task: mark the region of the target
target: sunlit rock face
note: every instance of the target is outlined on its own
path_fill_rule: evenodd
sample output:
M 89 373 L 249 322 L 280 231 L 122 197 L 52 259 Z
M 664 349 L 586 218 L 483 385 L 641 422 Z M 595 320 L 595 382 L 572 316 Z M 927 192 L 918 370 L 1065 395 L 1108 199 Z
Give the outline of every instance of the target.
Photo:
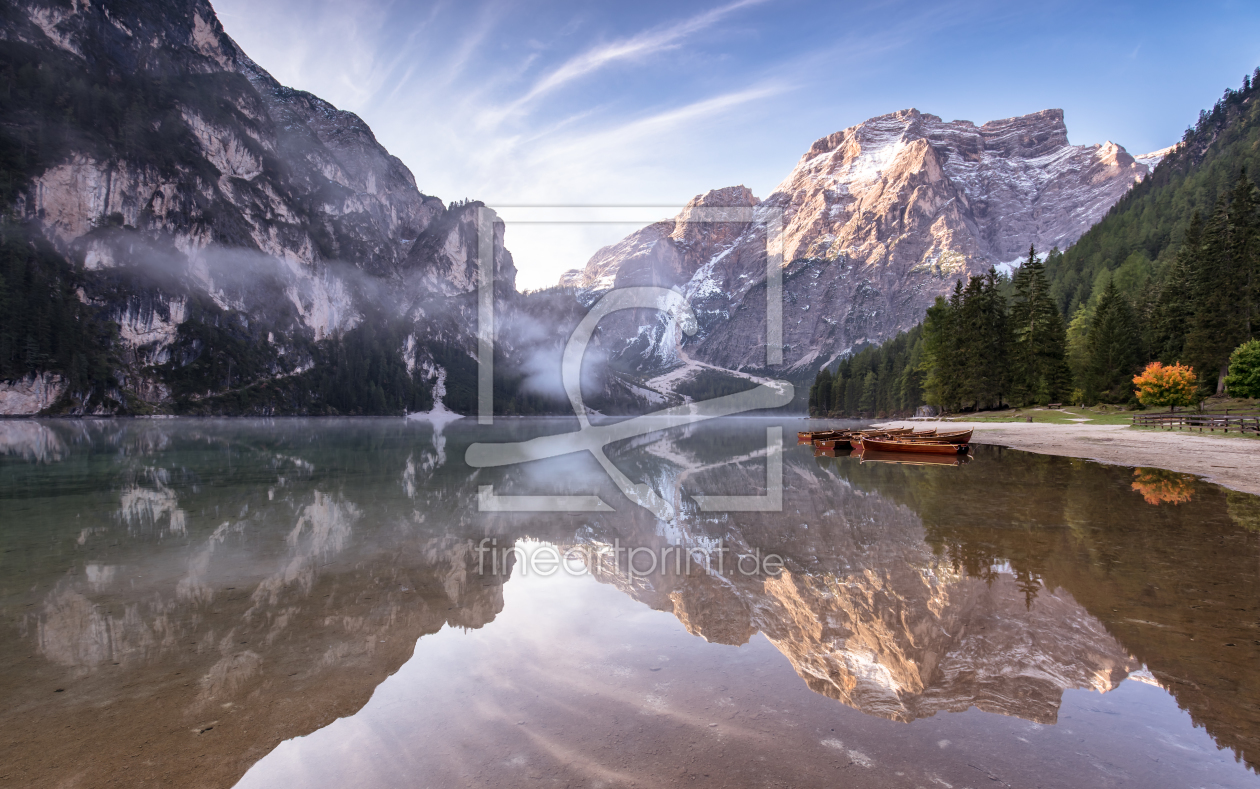
M 949 121 L 911 109 L 877 117 L 816 141 L 772 194 L 759 203 L 744 186 L 715 190 L 694 199 L 674 221 L 652 225 L 595 254 L 584 270 L 568 272 L 562 282 L 595 292 L 632 282 L 653 281 L 679 285 L 701 317 L 702 333 L 683 342 L 697 359 L 730 368 L 765 367 L 766 223 L 775 212 L 781 217 L 784 276 L 784 362 L 791 368 L 816 367 L 861 344 L 881 341 L 915 325 L 935 298 L 951 291 L 956 281 L 1023 258 L 1031 243 L 1044 252 L 1071 244 L 1147 172 L 1157 153 L 1138 161 L 1115 143 L 1089 146 L 1070 145 L 1061 109 L 976 125 L 967 121 Z M 755 206 L 757 223 L 707 226 L 687 222 L 696 206 Z M 661 336 L 660 328 L 645 322 L 643 331 Z

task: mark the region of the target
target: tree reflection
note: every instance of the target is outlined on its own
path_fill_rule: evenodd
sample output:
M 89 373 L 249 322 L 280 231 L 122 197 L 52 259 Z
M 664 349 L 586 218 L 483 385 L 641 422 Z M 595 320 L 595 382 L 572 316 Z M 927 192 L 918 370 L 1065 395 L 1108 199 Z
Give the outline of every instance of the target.
M 1131 486 L 1133 490 L 1141 493 L 1147 503 L 1156 506 L 1167 503 L 1174 504 L 1182 504 L 1191 501 L 1193 494 L 1193 484 L 1194 478 L 1189 475 L 1156 468 L 1138 468 L 1134 470 L 1135 478 Z

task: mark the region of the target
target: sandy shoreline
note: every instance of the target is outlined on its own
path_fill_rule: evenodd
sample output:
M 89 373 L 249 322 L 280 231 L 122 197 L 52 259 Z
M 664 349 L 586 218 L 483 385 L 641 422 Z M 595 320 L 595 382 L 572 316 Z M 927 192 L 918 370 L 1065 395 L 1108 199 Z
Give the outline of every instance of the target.
M 1025 451 L 1074 457 L 1133 467 L 1152 467 L 1193 474 L 1228 488 L 1260 496 L 1260 442 L 1250 438 L 1201 435 L 1189 432 L 1134 430 L 1122 425 L 1063 425 L 1036 423 L 951 422 L 949 427 L 974 428 L 973 443 L 1001 445 Z M 881 424 L 922 427 L 932 422 L 890 422 Z

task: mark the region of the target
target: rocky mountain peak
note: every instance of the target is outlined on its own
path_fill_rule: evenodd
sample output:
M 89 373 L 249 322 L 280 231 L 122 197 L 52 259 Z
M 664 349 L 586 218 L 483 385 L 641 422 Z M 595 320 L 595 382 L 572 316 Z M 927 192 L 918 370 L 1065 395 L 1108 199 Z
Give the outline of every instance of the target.
M 115 3 L 61 3 L 36 1 L 16 3 L 6 22 L 9 29 L 7 38 L 39 46 L 51 44 L 81 59 L 91 67 L 108 73 L 127 74 L 143 73 L 163 77 L 194 73 L 207 74 L 231 69 L 242 53 L 224 31 L 213 9 L 206 0 L 184 0 L 180 2 L 164 3 L 143 0 L 123 6 Z
M 1121 146 L 1108 140 L 1100 148 L 1098 154 L 1098 161 L 1104 165 L 1120 167 L 1130 167 L 1135 163 L 1136 159 Z
M 1060 147 L 1069 145 L 1063 109 L 1048 109 L 1022 116 L 986 122 L 978 131 L 986 152 L 1009 157 L 1021 157 L 1030 158 L 1044 155 Z M 956 121 L 945 125 L 963 128 L 971 123 Z M 940 119 L 933 119 L 940 125 Z
M 757 206 L 779 208 L 784 215 L 785 305 L 785 359 L 790 368 L 812 368 L 864 344 L 882 341 L 916 324 L 936 296 L 948 294 L 957 280 L 1018 261 L 1032 244 L 1045 251 L 1072 243 L 1150 169 L 1118 145 L 1070 145 L 1062 109 L 1052 109 L 977 125 L 969 121 L 951 121 L 911 108 L 873 118 L 816 140 L 771 195 Z M 733 227 L 731 232 L 678 230 L 695 204 L 748 204 L 752 194 L 738 188 L 711 192 L 695 200 L 671 223 L 658 223 L 596 253 L 584 271 L 570 273 L 565 281 L 594 291 L 631 282 L 660 281 L 679 284 L 701 314 L 701 333 L 684 341 L 697 361 L 732 369 L 757 368 L 764 360 L 764 297 L 751 298 L 765 280 L 765 232 L 758 224 Z M 667 362 L 677 357 L 649 349 Z M 644 353 L 641 341 L 627 352 Z M 665 249 L 665 241 L 688 243 Z
M 714 222 L 714 219 L 724 217 L 725 213 L 711 209 L 734 208 L 752 208 L 760 202 L 747 187 L 741 185 L 712 190 L 689 200 L 675 220 L 674 228 L 669 237 L 684 244 L 718 245 L 731 241 L 742 232 L 743 226 L 738 222 Z M 739 214 L 731 213 L 730 219 L 739 220 Z M 706 209 L 701 213 L 695 209 Z

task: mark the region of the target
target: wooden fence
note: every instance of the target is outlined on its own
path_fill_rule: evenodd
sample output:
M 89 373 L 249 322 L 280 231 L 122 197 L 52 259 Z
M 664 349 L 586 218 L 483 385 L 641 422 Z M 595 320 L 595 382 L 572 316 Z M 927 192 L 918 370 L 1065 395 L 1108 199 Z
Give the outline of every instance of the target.
M 1138 414 L 1133 416 L 1133 425 L 1138 426 L 1158 427 L 1167 429 L 1190 430 L 1213 432 L 1219 430 L 1225 433 L 1234 432 L 1260 434 L 1260 416 L 1237 416 L 1188 413 L 1174 414 Z

